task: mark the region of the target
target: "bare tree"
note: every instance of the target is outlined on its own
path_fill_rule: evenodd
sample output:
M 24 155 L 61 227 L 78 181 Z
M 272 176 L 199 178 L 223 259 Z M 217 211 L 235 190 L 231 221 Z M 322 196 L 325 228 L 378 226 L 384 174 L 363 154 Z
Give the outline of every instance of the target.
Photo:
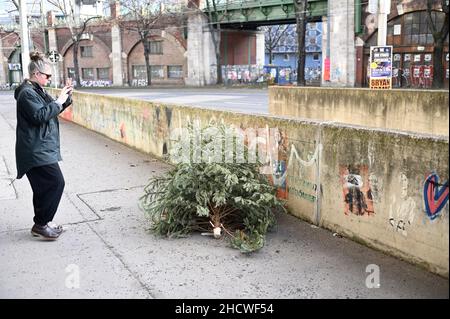
M 216 0 L 206 0 L 206 4 L 207 8 L 209 21 L 208 26 L 210 32 L 212 36 L 215 52 L 217 63 L 217 84 L 223 84 L 222 70 L 221 57 L 220 51 L 221 35 L 221 24 L 218 17 Z M 214 11 L 217 14 L 213 14 Z M 215 25 L 215 30 L 213 29 Z
M 17 0 L 11 0 L 14 5 L 15 6 L 18 11 L 19 9 L 19 5 Z
M 180 21 L 183 17 L 182 10 L 184 8 L 177 5 L 177 1 L 169 0 L 121 0 L 120 4 L 127 12 L 122 16 L 120 21 L 119 21 L 121 28 L 136 32 L 139 36 L 140 40 L 144 47 L 144 53 L 147 77 L 147 85 L 150 86 L 152 82 L 150 59 L 150 55 L 154 53 L 161 54 L 162 47 L 152 43 L 151 39 L 152 31 L 159 30 L 169 26 L 180 25 Z
M 434 41 L 433 69 L 434 70 L 433 83 L 432 88 L 442 88 L 444 83 L 444 78 L 443 57 L 444 43 L 449 33 L 449 0 L 440 0 L 441 4 L 442 12 L 433 9 L 433 4 L 436 2 L 432 0 L 427 0 L 427 11 L 428 25 L 430 26 Z M 444 14 L 444 19 L 439 19 L 438 16 Z
M 273 60 L 273 52 L 283 38 L 287 32 L 289 28 L 289 25 L 277 25 L 275 26 L 267 26 L 261 27 L 261 30 L 265 32 L 265 48 L 269 55 L 269 64 L 272 64 Z
M 307 12 L 307 0 L 294 0 L 295 13 L 296 17 L 297 28 L 298 48 L 298 53 L 297 76 L 297 86 L 306 86 L 305 75 L 305 64 L 306 60 L 305 47 L 305 33 L 307 20 L 306 10 Z
M 70 31 L 71 37 L 73 43 L 72 47 L 73 55 L 73 60 L 75 76 L 75 86 L 78 87 L 81 85 L 80 78 L 80 72 L 79 67 L 78 54 L 80 43 L 83 39 L 83 35 L 87 29 L 88 25 L 92 20 L 100 18 L 99 16 L 92 16 L 86 19 L 82 20 L 77 13 L 75 15 L 75 1 L 59 0 L 48 0 L 49 3 L 53 5 L 61 11 L 65 22 L 67 27 Z

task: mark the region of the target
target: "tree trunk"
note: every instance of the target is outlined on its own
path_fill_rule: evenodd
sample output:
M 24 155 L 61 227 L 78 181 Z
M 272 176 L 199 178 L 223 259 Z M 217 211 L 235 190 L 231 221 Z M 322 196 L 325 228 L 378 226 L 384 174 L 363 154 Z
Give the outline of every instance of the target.
M 444 40 L 441 36 L 440 38 L 435 40 L 434 52 L 433 57 L 433 81 L 432 88 L 438 89 L 444 87 L 444 69 L 442 59 L 443 61 L 443 48 Z
M 222 65 L 220 59 L 221 59 L 220 50 L 221 32 L 221 28 L 219 23 L 217 26 L 217 31 L 212 28 L 213 36 L 213 41 L 216 55 L 217 65 L 217 84 L 223 84 L 222 69 Z
M 209 25 L 209 29 L 211 33 L 215 52 L 215 54 L 217 62 L 216 66 L 217 76 L 217 84 L 223 84 L 222 70 L 221 66 L 222 66 L 220 59 L 220 26 L 218 30 L 214 30 L 210 24 Z
M 207 0 L 206 3 L 208 12 L 208 16 L 209 20 L 208 27 L 209 31 L 211 34 L 215 51 L 216 58 L 217 62 L 217 84 L 223 84 L 222 69 L 221 67 L 220 54 L 221 28 L 220 24 L 218 21 L 214 21 L 209 0 Z M 217 9 L 215 0 L 212 0 L 212 6 L 215 12 L 217 12 Z M 213 25 L 214 22 L 217 26 L 217 30 L 214 30 Z
M 150 86 L 151 86 L 151 67 L 149 59 L 150 55 L 150 45 L 149 41 L 145 39 L 144 41 L 143 39 L 144 49 L 144 54 L 146 66 L 147 76 L 147 85 Z
M 73 45 L 73 60 L 75 76 L 75 87 L 79 88 L 81 85 L 80 72 L 79 68 L 78 55 L 79 42 L 80 41 L 76 40 Z
M 444 42 L 448 35 L 449 31 L 449 7 L 448 0 L 441 0 L 441 6 L 442 10 L 445 15 L 444 22 L 442 26 L 438 26 L 436 19 L 433 20 L 432 16 L 434 1 L 432 0 L 427 0 L 427 21 L 433 35 L 434 44 L 433 65 L 433 79 L 432 88 L 443 88 L 444 86 L 445 77 L 443 65 L 443 52 Z
M 298 53 L 297 76 L 297 86 L 306 86 L 305 77 L 305 62 L 306 58 L 305 53 L 305 40 L 306 18 L 307 0 L 295 0 L 296 17 L 298 46 Z
M 273 54 L 271 49 L 270 48 L 268 54 L 269 52 L 269 65 L 272 65 L 273 59 Z
M 218 54 L 216 54 L 216 59 L 218 60 L 217 67 L 217 84 L 223 84 L 222 68 L 222 64 L 220 62 L 220 53 Z

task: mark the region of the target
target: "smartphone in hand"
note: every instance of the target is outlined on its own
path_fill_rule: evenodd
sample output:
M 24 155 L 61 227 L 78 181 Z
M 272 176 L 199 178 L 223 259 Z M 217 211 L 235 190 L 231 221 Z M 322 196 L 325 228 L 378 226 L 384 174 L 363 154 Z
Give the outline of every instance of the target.
M 69 93 L 69 95 L 71 95 L 73 91 L 73 83 L 72 78 L 68 78 L 66 82 L 66 87 L 70 87 L 71 89 Z

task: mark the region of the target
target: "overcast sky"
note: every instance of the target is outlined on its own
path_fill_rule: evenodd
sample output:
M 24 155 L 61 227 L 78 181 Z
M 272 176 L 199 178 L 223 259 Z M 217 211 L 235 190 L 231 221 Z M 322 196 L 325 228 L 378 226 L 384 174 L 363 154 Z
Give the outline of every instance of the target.
M 2 16 L 9 15 L 9 12 L 16 9 L 16 8 L 13 3 L 12 0 L 0 0 L 0 15 Z M 28 8 L 28 12 L 31 13 L 39 13 L 40 11 L 40 4 L 41 0 L 27 0 Z M 46 10 L 56 10 L 53 5 L 49 4 L 46 0 L 45 2 Z

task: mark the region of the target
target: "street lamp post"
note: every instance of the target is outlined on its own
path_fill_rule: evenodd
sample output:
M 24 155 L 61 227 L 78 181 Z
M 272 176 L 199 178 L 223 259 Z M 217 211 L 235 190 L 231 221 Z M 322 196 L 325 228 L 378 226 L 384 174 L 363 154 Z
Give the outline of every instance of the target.
M 377 38 L 378 46 L 385 46 L 387 41 L 387 18 L 390 12 L 391 2 L 391 0 L 379 0 L 378 2 L 379 6 L 378 11 L 378 36 Z
M 377 46 L 385 46 L 387 41 L 387 18 L 390 13 L 391 4 L 391 0 L 369 0 L 368 5 L 368 11 L 372 14 L 377 15 L 377 23 L 378 27 L 377 40 Z
M 55 81 L 54 85 L 56 89 L 58 86 L 58 74 L 57 65 L 60 60 L 60 56 L 58 52 L 55 50 L 53 50 L 49 52 L 48 57 L 49 59 L 52 63 L 53 69 L 53 73 Z

